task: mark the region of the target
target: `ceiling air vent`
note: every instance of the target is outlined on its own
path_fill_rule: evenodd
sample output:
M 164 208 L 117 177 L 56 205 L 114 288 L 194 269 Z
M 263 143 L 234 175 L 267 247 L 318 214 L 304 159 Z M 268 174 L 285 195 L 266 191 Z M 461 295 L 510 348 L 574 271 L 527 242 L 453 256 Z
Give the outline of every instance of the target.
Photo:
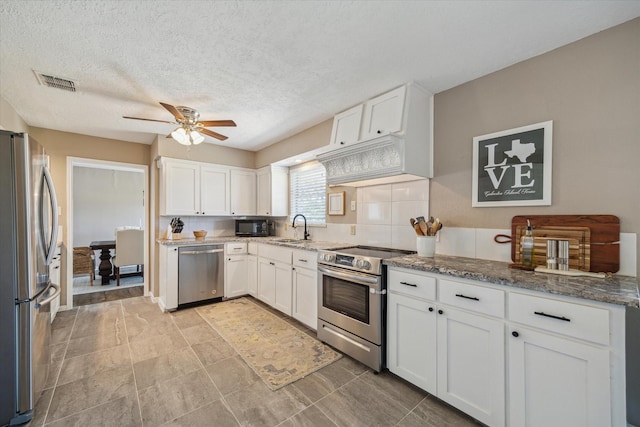
M 63 90 L 71 92 L 75 92 L 78 90 L 76 88 L 77 84 L 72 80 L 43 73 L 33 70 L 37 78 L 38 82 L 42 85 Z

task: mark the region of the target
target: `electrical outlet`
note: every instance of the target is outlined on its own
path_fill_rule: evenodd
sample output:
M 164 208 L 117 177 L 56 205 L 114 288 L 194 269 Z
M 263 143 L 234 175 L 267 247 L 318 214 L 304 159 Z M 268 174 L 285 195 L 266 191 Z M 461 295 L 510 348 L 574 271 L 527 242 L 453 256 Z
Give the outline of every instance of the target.
M 289 226 L 288 222 L 285 222 L 284 226 L 284 230 L 287 231 L 289 227 Z
M 351 211 L 356 211 L 356 201 L 351 201 Z M 351 233 L 354 234 L 355 234 L 355 232 Z
M 350 228 L 350 234 L 352 235 L 356 235 L 356 225 L 351 225 Z M 351 202 L 354 203 L 356 202 Z

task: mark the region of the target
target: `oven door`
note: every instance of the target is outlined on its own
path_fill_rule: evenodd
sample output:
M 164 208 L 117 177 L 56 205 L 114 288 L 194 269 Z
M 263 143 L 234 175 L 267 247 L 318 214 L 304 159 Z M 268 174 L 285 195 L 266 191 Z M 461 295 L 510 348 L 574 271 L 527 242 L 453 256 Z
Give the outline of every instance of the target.
M 381 276 L 370 275 L 325 265 L 318 265 L 319 294 L 318 299 L 318 318 L 349 332 L 374 344 L 381 345 L 383 337 L 383 322 L 384 296 L 383 281 Z

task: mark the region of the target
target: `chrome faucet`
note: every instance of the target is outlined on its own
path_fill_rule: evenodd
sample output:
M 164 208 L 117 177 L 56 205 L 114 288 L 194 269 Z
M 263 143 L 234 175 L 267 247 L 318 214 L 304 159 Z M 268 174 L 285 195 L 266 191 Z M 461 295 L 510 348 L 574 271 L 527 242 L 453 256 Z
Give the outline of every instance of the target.
M 295 222 L 297 218 L 298 217 L 302 217 L 304 220 L 304 240 L 308 240 L 309 234 L 307 230 L 307 222 L 306 217 L 302 214 L 298 214 L 294 216 L 292 224 L 292 226 L 295 230 Z

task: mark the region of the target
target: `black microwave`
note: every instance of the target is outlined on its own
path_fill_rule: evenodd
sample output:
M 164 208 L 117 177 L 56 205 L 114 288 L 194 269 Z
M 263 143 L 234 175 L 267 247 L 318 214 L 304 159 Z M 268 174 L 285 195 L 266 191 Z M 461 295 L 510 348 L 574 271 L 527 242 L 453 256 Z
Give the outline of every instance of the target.
M 240 236 L 263 237 L 275 235 L 275 226 L 274 221 L 262 219 L 253 219 L 251 220 L 248 219 L 244 220 L 235 220 L 235 235 Z

